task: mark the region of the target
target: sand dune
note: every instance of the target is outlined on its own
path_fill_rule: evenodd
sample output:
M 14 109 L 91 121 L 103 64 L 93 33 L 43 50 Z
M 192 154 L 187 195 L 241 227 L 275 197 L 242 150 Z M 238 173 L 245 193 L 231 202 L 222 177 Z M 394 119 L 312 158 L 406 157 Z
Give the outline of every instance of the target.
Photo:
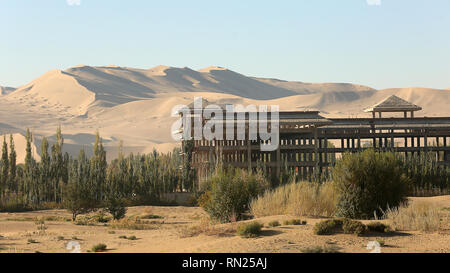
M 39 104 L 47 104 L 52 107 L 60 107 L 67 108 L 68 112 L 77 115 L 81 115 L 85 113 L 89 104 L 95 101 L 95 94 L 79 84 L 75 78 L 61 70 L 54 70 L 49 72 L 48 72 L 39 78 L 9 94 L 8 97 L 16 99 L 21 102 L 25 102 Z
M 362 110 L 394 94 L 424 108 L 417 116 L 450 116 L 450 90 L 415 88 L 376 90 L 367 86 L 345 83 L 309 83 L 250 77 L 232 71 L 222 67 L 214 66 L 198 70 L 165 66 L 159 66 L 148 69 L 129 68 L 112 65 L 97 67 L 79 65 L 63 71 L 59 70 L 51 71 L 26 85 L 18 88 L 1 88 L 2 98 L 0 102 L 0 134 L 16 134 L 20 143 L 19 133 L 23 138 L 26 128 L 30 128 L 36 137 L 35 148 L 39 152 L 42 136 L 49 137 L 50 143 L 54 142 L 54 133 L 57 126 L 61 124 L 65 139 L 65 150 L 74 155 L 83 147 L 89 155 L 91 147 L 95 140 L 95 130 L 99 130 L 103 138 L 109 159 L 115 157 L 120 140 L 124 140 L 124 152 L 151 152 L 154 148 L 165 153 L 178 145 L 171 137 L 171 127 L 177 117 L 171 117 L 171 110 L 175 105 L 192 103 L 194 97 L 201 96 L 211 102 L 221 104 L 254 104 L 279 105 L 281 110 L 320 110 L 323 115 L 330 117 L 357 117 L 369 116 Z M 24 158 L 25 148 L 17 145 L 19 158 Z
M 17 133 L 16 134 L 12 134 L 13 136 L 14 144 L 17 155 L 17 159 L 16 160 L 17 164 L 20 164 L 25 162 L 25 158 L 26 152 L 25 154 L 26 146 L 26 139 L 24 135 Z M 31 150 L 34 158 L 38 161 L 40 161 L 40 156 L 38 152 L 36 151 L 38 150 L 34 142 L 33 142 L 31 146 Z M 1 143 L 3 143 L 5 137 L 6 142 L 8 145 L 8 149 L 10 149 L 9 145 L 10 141 L 10 137 L 9 133 L 8 135 L 0 135 L 0 139 Z
M 10 87 L 6 87 L 0 86 L 0 96 L 2 95 L 6 95 L 16 90 L 15 89 L 15 88 Z

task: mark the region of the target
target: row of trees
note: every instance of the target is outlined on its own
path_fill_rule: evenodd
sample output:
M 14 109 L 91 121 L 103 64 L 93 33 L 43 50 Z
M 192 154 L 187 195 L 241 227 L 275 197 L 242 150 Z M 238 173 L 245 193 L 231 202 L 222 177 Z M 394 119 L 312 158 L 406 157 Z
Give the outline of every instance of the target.
M 106 159 L 106 152 L 98 131 L 94 143 L 92 156 L 88 157 L 82 148 L 77 157 L 73 157 L 63 151 L 64 140 L 59 127 L 56 134 L 56 142 L 50 147 L 48 140 L 44 137 L 41 144 L 41 158 L 39 162 L 34 159 L 32 151 L 33 135 L 28 129 L 26 135 L 26 154 L 24 164 L 16 164 L 16 152 L 12 135 L 8 143 L 4 137 L 2 148 L 2 156 L 0 160 L 0 189 L 1 197 L 0 204 L 4 209 L 10 205 L 39 208 L 48 203 L 67 206 L 73 206 L 88 203 L 92 206 L 97 205 L 106 200 L 110 201 L 114 199 L 126 200 L 128 204 L 151 204 L 159 201 L 162 194 L 179 191 L 190 191 L 194 189 L 193 170 L 183 168 L 183 159 L 181 149 L 176 149 L 170 154 L 160 154 L 155 151 L 150 154 L 124 155 L 120 144 L 117 158 L 109 163 Z

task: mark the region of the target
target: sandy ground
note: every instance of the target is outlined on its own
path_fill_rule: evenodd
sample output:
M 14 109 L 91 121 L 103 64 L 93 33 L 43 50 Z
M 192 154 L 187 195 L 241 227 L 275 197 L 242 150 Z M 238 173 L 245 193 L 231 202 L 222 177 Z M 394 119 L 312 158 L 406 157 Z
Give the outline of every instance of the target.
M 368 236 L 358 237 L 354 235 L 341 234 L 329 236 L 318 236 L 313 234 L 313 225 L 322 219 L 301 218 L 308 221 L 306 226 L 283 226 L 272 228 L 267 227 L 267 223 L 273 220 L 285 221 L 293 216 L 272 216 L 255 219 L 265 224 L 262 234 L 259 238 L 249 239 L 242 238 L 231 233 L 219 234 L 202 234 L 186 237 L 184 230 L 191 230 L 190 227 L 199 225 L 207 214 L 199 207 L 133 207 L 128 209 L 127 216 L 150 214 L 162 216 L 164 218 L 148 220 L 158 224 L 154 230 L 131 230 L 113 229 L 107 225 L 84 226 L 76 225 L 63 219 L 70 218 L 70 214 L 63 210 L 56 210 L 19 213 L 0 213 L 0 252 L 70 252 L 67 248 L 67 244 L 71 241 L 77 241 L 80 245 L 81 252 L 88 252 L 94 244 L 103 243 L 107 245 L 107 252 L 199 252 L 274 253 L 300 252 L 307 247 L 331 245 L 340 249 L 341 252 L 357 252 L 366 253 L 370 252 L 366 247 L 369 242 L 378 239 L 382 239 L 386 242 L 381 252 L 417 252 L 450 253 L 450 196 L 439 196 L 441 197 L 411 198 L 413 202 L 422 201 L 433 203 L 443 209 L 442 228 L 439 232 L 429 233 L 416 231 L 410 232 L 398 232 L 394 235 Z M 32 218 L 54 216 L 62 218 L 58 221 L 45 221 L 47 228 L 44 232 L 38 230 L 36 225 Z M 231 229 L 237 224 L 217 225 L 216 230 Z M 137 240 L 122 239 L 118 236 L 132 236 L 136 236 Z M 35 241 L 30 244 L 30 239 Z

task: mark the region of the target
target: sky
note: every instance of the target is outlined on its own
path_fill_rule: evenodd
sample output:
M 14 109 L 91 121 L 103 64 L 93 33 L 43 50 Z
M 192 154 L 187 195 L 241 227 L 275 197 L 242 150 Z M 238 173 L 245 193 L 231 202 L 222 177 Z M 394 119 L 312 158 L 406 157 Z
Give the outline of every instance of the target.
M 159 65 L 165 65 L 198 69 L 214 65 L 225 67 L 248 76 L 265 77 L 307 82 L 346 82 L 366 85 L 378 89 L 404 87 L 450 88 L 450 0 L 291 0 L 245 0 L 193 0 L 189 1 L 119 0 L 0 0 L 0 85 L 16 87 L 27 83 L 52 69 L 64 69 L 81 64 L 97 66 L 114 65 L 147 69 Z

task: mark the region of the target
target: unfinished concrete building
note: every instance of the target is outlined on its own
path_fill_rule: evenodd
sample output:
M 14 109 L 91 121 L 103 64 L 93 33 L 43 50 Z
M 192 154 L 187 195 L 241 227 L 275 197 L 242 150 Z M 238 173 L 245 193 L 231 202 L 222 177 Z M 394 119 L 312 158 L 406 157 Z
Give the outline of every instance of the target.
M 408 156 L 418 153 L 427 152 L 434 153 L 439 164 L 450 166 L 450 117 L 414 117 L 414 112 L 421 110 L 420 107 L 395 96 L 392 96 L 364 111 L 373 113 L 372 118 L 325 118 L 317 111 L 279 111 L 279 144 L 277 149 L 273 151 L 263 151 L 260 144 L 265 142 L 261 139 L 249 140 L 249 124 L 256 121 L 246 112 L 239 118 L 235 115 L 234 125 L 237 132 L 239 124 L 245 128 L 247 138 L 243 140 L 209 140 L 205 139 L 193 140 L 193 145 L 191 166 L 196 169 L 199 181 L 208 177 L 210 168 L 220 161 L 224 165 L 253 170 L 259 167 L 265 168 L 269 172 L 280 173 L 283 167 L 295 172 L 304 179 L 310 179 L 319 174 L 327 174 L 330 168 L 343 153 L 361 151 L 368 148 L 384 151 L 392 151 Z M 404 117 L 388 117 L 381 114 L 404 112 Z M 190 107 L 190 114 L 194 117 L 194 108 Z M 201 124 L 204 125 L 208 119 L 201 118 Z M 224 104 L 220 108 L 225 109 Z M 225 121 L 223 125 L 225 133 Z

